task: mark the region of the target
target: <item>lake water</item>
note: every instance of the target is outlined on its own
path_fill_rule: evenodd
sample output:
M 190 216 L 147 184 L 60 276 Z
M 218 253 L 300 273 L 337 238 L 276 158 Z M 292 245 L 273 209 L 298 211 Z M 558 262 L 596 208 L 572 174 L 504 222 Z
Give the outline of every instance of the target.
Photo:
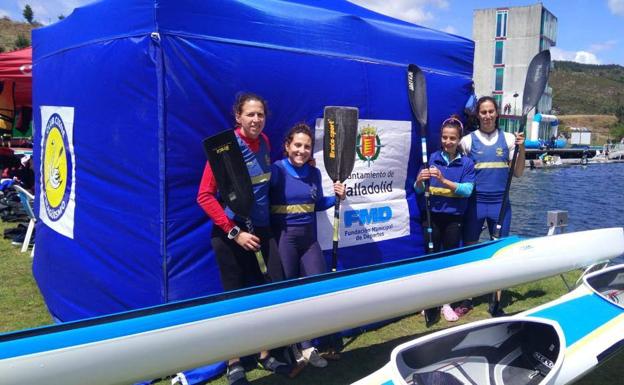
M 511 233 L 526 236 L 541 236 L 547 233 L 546 215 L 547 210 L 568 210 L 568 226 L 564 232 L 577 231 L 609 227 L 624 227 L 624 163 L 612 163 L 610 164 L 594 164 L 587 166 L 575 166 L 545 169 L 526 170 L 522 178 L 515 178 L 512 184 L 510 197 L 513 211 Z

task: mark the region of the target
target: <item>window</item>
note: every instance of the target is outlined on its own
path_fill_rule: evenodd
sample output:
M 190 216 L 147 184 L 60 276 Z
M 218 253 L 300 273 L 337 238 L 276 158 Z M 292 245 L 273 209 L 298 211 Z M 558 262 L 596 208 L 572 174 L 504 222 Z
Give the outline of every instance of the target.
M 495 78 L 495 85 L 494 90 L 497 91 L 501 91 L 504 89 L 503 88 L 504 68 L 496 68 L 495 71 L 496 71 Z
M 542 12 L 540 31 L 541 35 L 545 37 L 554 43 L 556 41 L 557 31 L 557 18 L 544 8 L 543 7 Z
M 503 53 L 504 41 L 496 41 L 495 44 L 495 55 L 494 64 L 503 64 Z
M 508 12 L 509 11 L 506 10 L 502 11 L 497 11 L 496 18 L 496 37 L 506 37 L 507 33 L 507 20 Z
M 500 94 L 495 94 L 493 95 L 492 95 L 494 99 L 499 107 L 499 111 L 501 108 L 502 102 L 502 95 Z M 500 111 L 499 112 L 500 115 Z

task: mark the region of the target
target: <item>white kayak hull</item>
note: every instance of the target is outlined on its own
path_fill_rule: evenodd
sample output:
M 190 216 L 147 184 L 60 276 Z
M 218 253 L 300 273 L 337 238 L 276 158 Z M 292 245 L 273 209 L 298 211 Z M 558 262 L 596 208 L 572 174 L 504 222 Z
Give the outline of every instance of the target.
M 447 329 L 404 343 L 393 350 L 389 363 L 374 373 L 358 381 L 353 385 L 409 385 L 414 384 L 429 385 L 434 374 L 439 378 L 447 376 L 444 383 L 461 385 L 550 384 L 563 385 L 575 382 L 624 347 L 624 265 L 618 265 L 586 275 L 582 286 L 556 300 L 517 315 L 479 321 Z M 499 327 L 506 326 L 505 332 L 513 329 L 510 325 L 527 323 L 549 325 L 552 329 L 551 333 L 527 333 L 528 339 L 534 334 L 538 334 L 542 343 L 527 343 L 527 338 L 517 340 L 516 344 L 502 342 L 509 338 Z M 506 357 L 518 358 L 524 355 L 524 359 L 514 362 Z M 515 374 L 505 376 L 505 371 Z
M 268 285 L 263 287 L 83 321 L 0 335 L 0 385 L 11 384 L 83 385 L 126 384 L 152 378 L 157 378 L 184 370 L 297 342 L 307 339 L 407 314 L 444 303 L 543 278 L 618 256 L 624 249 L 624 232 L 622 228 L 611 228 L 523 240 L 512 237 L 483 245 L 477 245 L 417 260 L 403 261 Z

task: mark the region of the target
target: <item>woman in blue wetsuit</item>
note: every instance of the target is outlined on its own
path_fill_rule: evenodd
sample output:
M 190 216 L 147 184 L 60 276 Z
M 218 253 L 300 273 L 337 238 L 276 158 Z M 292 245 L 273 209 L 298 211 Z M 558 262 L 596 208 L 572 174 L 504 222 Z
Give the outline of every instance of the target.
M 475 185 L 475 191 L 468 207 L 464 231 L 464 243 L 468 245 L 476 243 L 479 239 L 484 223 L 487 223 L 490 235 L 493 235 L 504 197 L 510 164 L 517 143 L 519 151 L 513 175 L 517 177 L 522 176 L 525 166 L 524 134 L 520 132 L 515 134 L 507 133 L 500 130 L 498 126 L 498 105 L 492 97 L 484 96 L 477 101 L 476 111 L 479 124 L 479 129 L 462 138 L 460 145 L 464 153 L 474 161 L 476 178 Z M 509 201 L 501 222 L 501 237 L 509 235 L 511 220 L 511 206 Z M 504 314 L 500 306 L 500 291 L 490 299 L 489 313 L 493 316 L 498 316 Z M 463 309 L 469 310 L 472 305 L 468 304 Z
M 425 189 L 424 181 L 429 181 L 430 187 L 431 222 L 434 251 L 448 250 L 459 247 L 462 239 L 462 225 L 469 198 L 472 193 L 475 179 L 474 164 L 470 158 L 461 155 L 458 148 L 463 129 L 462 123 L 455 115 L 442 122 L 441 135 L 442 149 L 432 154 L 430 158 L 429 167 L 421 170 L 414 185 L 417 194 L 423 194 Z M 435 308 L 425 310 L 425 315 L 427 327 L 436 322 L 441 309 Z M 458 317 L 449 304 L 444 304 L 441 311 L 447 321 L 457 321 Z
M 312 134 L 308 125 L 301 123 L 294 126 L 288 133 L 284 142 L 285 158 L 272 164 L 270 185 L 271 223 L 278 240 L 278 248 L 286 279 L 309 276 L 326 272 L 327 268 L 316 234 L 316 211 L 325 210 L 335 205 L 335 196 L 324 197 L 322 188 L 320 171 L 308 163 L 312 153 Z M 327 361 L 321 357 L 309 341 L 301 342 L 303 358 L 313 366 L 322 367 L 327 366 Z M 334 192 L 341 200 L 345 198 L 345 185 L 337 181 L 334 185 Z

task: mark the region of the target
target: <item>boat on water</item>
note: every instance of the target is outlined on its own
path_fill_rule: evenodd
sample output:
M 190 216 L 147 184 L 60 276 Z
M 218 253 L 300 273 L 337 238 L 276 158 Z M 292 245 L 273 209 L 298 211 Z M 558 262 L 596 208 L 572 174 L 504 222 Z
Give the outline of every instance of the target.
M 559 155 L 551 155 L 547 153 L 544 153 L 534 160 L 532 159 L 527 161 L 529 166 L 531 169 L 540 168 L 546 168 L 559 167 L 567 165 L 572 165 L 568 163 L 564 163 Z
M 8 333 L 0 335 L 0 385 L 17 384 L 101 385 L 126 384 L 152 378 L 158 378 L 188 369 L 228 359 L 375 322 L 413 313 L 421 309 L 543 278 L 619 256 L 624 248 L 624 228 L 610 228 L 527 239 L 510 237 L 437 254 L 277 283 L 102 317 Z
M 555 155 L 544 154 L 544 156 L 539 156 L 540 161 L 541 159 L 542 167 L 554 167 L 561 166 L 564 164 L 563 163 L 560 156 L 555 154 Z
M 575 382 L 605 360 L 624 347 L 624 263 L 588 274 L 578 288 L 556 300 L 514 316 L 479 321 L 443 330 L 402 344 L 392 351 L 390 362 L 379 370 L 354 384 L 359 385 L 381 384 L 386 385 L 432 385 L 436 384 L 455 385 L 510 385 L 567 384 Z

